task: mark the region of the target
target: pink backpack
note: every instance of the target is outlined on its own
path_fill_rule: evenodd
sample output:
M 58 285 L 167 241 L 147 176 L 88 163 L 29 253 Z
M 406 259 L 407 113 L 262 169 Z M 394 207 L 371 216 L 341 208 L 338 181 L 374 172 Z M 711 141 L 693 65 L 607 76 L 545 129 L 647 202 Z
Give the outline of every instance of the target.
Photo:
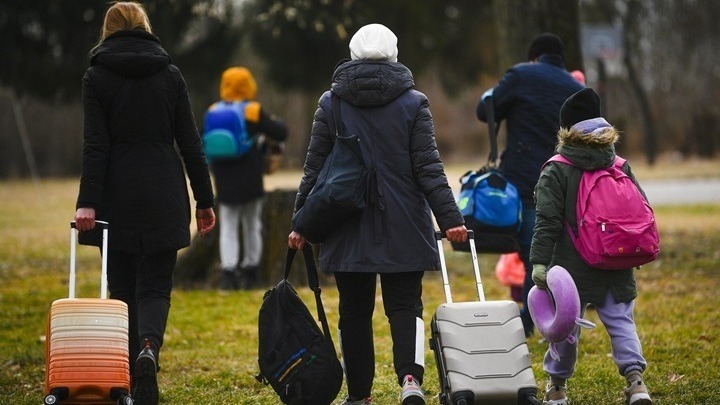
M 577 236 L 565 220 L 565 225 L 576 249 L 583 260 L 591 267 L 608 270 L 628 269 L 648 263 L 656 259 L 659 251 L 659 237 L 653 211 L 633 181 L 621 170 L 626 160 L 617 156 L 613 165 L 609 168 L 592 171 L 584 171 L 579 184 L 576 208 L 578 227 Z M 545 163 L 558 162 L 574 166 L 569 160 L 557 153 Z

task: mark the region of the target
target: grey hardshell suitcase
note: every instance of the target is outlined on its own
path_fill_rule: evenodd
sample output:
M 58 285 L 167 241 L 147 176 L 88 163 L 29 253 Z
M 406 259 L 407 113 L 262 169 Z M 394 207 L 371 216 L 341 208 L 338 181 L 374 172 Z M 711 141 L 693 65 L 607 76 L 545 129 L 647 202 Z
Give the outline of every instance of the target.
M 530 356 L 517 304 L 512 301 L 486 301 L 484 294 L 475 247 L 473 230 L 468 232 L 479 301 L 469 302 L 453 302 L 449 283 L 442 242 L 444 234 L 436 233 L 446 303 L 440 305 L 432 318 L 430 348 L 434 351 L 440 383 L 439 401 L 443 405 L 514 404 L 542 404 L 537 399 L 537 386 L 531 366 Z

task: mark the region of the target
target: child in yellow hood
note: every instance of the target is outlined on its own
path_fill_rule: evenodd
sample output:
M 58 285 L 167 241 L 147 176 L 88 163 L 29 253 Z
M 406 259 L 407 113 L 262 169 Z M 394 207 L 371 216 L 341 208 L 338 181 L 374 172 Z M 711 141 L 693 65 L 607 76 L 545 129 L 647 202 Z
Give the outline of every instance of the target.
M 253 142 L 248 151 L 237 157 L 212 160 L 210 166 L 214 174 L 219 211 L 220 253 L 222 277 L 221 288 L 228 290 L 242 288 L 252 288 L 256 286 L 262 250 L 262 221 L 261 216 L 264 192 L 263 179 L 265 164 L 263 149 L 265 145 L 260 141 L 261 135 L 278 144 L 287 138 L 287 126 L 282 122 L 274 118 L 255 100 L 257 93 L 257 84 L 250 71 L 244 67 L 237 66 L 228 68 L 222 75 L 219 90 L 220 100 L 209 107 L 208 112 L 225 104 L 243 102 L 244 107 L 242 117 L 247 132 Z M 240 238 L 243 244 L 241 261 L 239 242 Z M 239 235 L 239 224 L 242 224 L 242 236 Z M 236 277 L 236 270 L 240 275 L 240 283 Z M 206 130 L 208 122 L 206 113 Z

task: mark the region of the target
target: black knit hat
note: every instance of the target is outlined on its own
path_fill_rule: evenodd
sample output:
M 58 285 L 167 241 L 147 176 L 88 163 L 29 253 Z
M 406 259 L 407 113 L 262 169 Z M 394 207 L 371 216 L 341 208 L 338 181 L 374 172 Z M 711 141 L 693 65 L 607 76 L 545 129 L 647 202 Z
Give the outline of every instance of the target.
M 560 110 L 560 126 L 563 128 L 569 128 L 579 122 L 595 118 L 601 117 L 600 104 L 600 97 L 590 88 L 584 88 L 566 99 Z
M 543 33 L 535 38 L 531 43 L 528 49 L 528 60 L 533 60 L 544 54 L 551 53 L 558 54 L 564 58 L 563 43 L 561 39 L 557 35 L 550 33 Z

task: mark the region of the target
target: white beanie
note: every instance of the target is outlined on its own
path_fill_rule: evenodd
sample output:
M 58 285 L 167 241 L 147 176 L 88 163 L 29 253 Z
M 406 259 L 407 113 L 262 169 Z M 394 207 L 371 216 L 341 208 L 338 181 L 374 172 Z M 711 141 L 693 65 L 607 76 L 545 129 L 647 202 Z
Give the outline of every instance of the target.
M 369 24 L 360 28 L 354 35 L 350 41 L 349 47 L 352 60 L 364 59 L 371 60 L 384 60 L 392 62 L 397 62 L 398 49 L 397 48 L 397 38 L 391 30 L 382 24 Z

